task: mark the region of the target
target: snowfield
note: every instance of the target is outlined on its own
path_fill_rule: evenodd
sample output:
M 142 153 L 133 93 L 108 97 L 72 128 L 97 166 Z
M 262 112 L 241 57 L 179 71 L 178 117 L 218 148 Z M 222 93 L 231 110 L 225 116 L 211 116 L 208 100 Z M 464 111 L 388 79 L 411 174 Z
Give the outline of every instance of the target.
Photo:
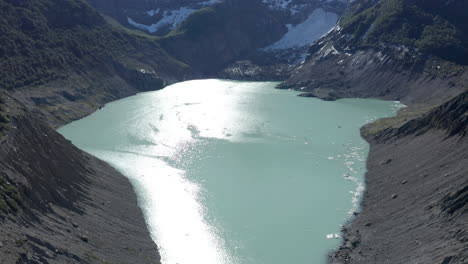
M 324 11 L 322 8 L 314 10 L 305 21 L 293 27 L 292 25 L 287 25 L 289 30 L 280 40 L 273 44 L 264 48 L 265 51 L 295 48 L 301 47 L 309 45 L 319 38 L 325 34 L 334 27 L 338 19 L 338 15 L 334 13 Z

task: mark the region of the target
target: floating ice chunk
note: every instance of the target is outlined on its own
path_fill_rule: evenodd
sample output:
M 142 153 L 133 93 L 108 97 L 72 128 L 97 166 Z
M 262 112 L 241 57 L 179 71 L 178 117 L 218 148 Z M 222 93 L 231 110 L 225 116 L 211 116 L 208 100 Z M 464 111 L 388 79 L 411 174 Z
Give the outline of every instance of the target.
M 341 237 L 340 235 L 335 233 L 336 234 L 327 234 L 326 237 L 328 239 L 337 239 Z

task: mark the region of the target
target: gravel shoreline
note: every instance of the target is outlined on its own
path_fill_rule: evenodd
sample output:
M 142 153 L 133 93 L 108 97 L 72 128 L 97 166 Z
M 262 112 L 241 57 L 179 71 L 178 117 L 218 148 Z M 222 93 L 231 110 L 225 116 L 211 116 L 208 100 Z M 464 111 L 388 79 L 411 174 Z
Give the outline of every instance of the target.
M 369 135 L 366 131 L 368 127 L 361 129 L 371 145 L 367 163 L 366 188 L 363 198 L 361 212 L 343 230 L 344 241 L 341 247 L 331 255 L 330 262 L 334 264 L 369 263 L 468 263 L 468 257 L 468 166 L 468 145 L 466 112 L 468 108 L 467 93 L 465 93 L 460 100 L 443 105 L 425 116 L 409 122 L 397 129 L 388 129 L 377 135 Z M 440 122 L 447 122 L 451 124 L 444 124 Z

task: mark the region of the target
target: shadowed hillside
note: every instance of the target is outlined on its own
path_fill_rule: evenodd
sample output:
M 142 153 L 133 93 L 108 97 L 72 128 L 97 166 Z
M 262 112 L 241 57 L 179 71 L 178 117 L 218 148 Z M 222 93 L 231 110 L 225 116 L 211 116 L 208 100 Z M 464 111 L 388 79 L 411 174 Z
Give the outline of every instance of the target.
M 19 94 L 18 98 L 24 103 L 38 109 L 40 115 L 57 125 L 86 115 L 104 103 L 132 94 L 138 91 L 151 90 L 162 88 L 166 82 L 181 79 L 187 71 L 188 66 L 170 57 L 160 46 L 156 38 L 123 28 L 108 18 L 104 17 L 84 0 L 26 0 L 20 1 L 0 0 L 0 15 L 3 21 L 0 25 L 0 88 Z

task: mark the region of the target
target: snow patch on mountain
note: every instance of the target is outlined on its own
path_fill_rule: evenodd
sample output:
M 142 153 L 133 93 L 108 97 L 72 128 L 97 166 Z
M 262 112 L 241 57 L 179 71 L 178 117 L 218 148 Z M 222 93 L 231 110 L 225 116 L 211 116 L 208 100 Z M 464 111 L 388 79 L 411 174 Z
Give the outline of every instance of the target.
M 154 33 L 158 31 L 162 28 L 174 29 L 194 12 L 200 9 L 211 5 L 221 1 L 222 0 L 208 0 L 194 5 L 189 7 L 181 7 L 177 9 L 173 10 L 163 10 L 160 8 L 145 11 L 147 15 L 153 17 L 160 14 L 162 18 L 156 23 L 149 25 L 142 24 L 137 22 L 131 18 L 127 16 L 127 20 L 129 24 L 135 27 L 146 31 L 150 33 Z
M 318 0 L 312 1 L 306 2 L 308 1 L 292 0 L 263 0 L 261 1 L 270 7 L 270 9 L 277 10 L 283 10 L 288 11 L 292 14 L 295 15 L 293 14 L 301 13 L 304 9 L 305 8 L 309 6 L 315 2 L 321 5 L 325 4 L 342 3 L 346 3 L 355 1 L 353 0 Z
M 334 27 L 338 19 L 338 15 L 334 13 L 324 11 L 322 8 L 318 8 L 303 22 L 295 26 L 287 25 L 289 30 L 280 40 L 273 44 L 264 48 L 265 51 L 274 50 L 296 48 L 310 45 L 313 42 L 318 39 Z
M 138 23 L 129 17 L 127 17 L 128 23 L 140 29 L 147 31 L 151 33 L 157 32 L 160 28 L 169 26 L 172 30 L 178 25 L 184 21 L 190 14 L 191 14 L 198 9 L 194 9 L 185 7 L 182 7 L 177 10 L 167 11 L 168 10 L 163 11 L 162 19 L 157 22 L 156 24 L 146 25 Z M 158 10 L 153 10 L 147 11 L 153 14 L 153 16 L 158 12 L 160 12 L 159 8 Z

